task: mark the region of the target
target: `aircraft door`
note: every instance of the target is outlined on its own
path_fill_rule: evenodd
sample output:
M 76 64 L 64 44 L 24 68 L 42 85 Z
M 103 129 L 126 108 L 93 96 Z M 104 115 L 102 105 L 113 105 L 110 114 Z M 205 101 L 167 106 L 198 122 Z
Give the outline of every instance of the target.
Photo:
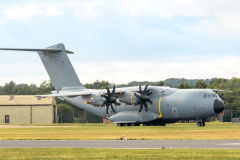
M 208 116 L 209 111 L 209 107 L 208 100 L 203 100 L 201 96 L 200 98 L 196 99 L 194 107 L 194 111 L 196 115 L 199 119 L 204 118 L 206 116 Z
M 190 97 L 187 101 L 188 103 L 189 111 L 186 110 L 185 112 L 187 113 L 186 115 L 192 119 L 192 118 L 195 119 L 201 119 L 205 113 L 206 108 L 206 104 L 204 103 L 203 102 L 200 96 L 200 99 L 198 95 L 190 95 L 192 96 L 188 96 Z
M 181 118 L 185 119 L 189 119 L 190 117 L 190 119 L 194 117 L 195 117 L 194 108 L 195 97 L 192 97 L 188 92 L 184 98 L 183 97 L 184 101 L 182 101 L 181 106 L 183 114 L 182 116 L 184 116 Z

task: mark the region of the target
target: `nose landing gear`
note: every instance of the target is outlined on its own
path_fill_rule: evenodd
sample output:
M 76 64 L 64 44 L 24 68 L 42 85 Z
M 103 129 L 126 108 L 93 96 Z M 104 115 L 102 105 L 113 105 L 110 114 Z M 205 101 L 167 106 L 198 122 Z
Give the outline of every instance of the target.
M 197 126 L 202 127 L 206 126 L 205 125 L 205 122 L 202 120 L 197 122 Z

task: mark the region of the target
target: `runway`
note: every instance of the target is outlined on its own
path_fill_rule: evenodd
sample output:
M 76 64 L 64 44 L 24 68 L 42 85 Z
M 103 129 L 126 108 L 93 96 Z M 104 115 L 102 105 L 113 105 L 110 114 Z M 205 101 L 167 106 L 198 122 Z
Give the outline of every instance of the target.
M 172 148 L 191 148 L 214 149 L 234 149 L 232 148 L 240 149 L 240 140 L 1 140 L 0 143 L 0 148 L 7 148 L 24 147 L 28 148 L 43 147 L 63 147 L 86 148 L 120 148 L 125 149 L 123 148 L 134 149 L 153 149 Z

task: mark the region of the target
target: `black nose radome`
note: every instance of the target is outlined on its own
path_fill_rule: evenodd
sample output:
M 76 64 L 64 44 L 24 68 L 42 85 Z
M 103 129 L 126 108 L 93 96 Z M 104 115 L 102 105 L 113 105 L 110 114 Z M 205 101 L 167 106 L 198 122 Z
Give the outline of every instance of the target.
M 220 113 L 224 110 L 225 106 L 224 102 L 222 100 L 216 99 L 215 98 L 214 105 L 214 109 L 215 113 L 219 114 Z

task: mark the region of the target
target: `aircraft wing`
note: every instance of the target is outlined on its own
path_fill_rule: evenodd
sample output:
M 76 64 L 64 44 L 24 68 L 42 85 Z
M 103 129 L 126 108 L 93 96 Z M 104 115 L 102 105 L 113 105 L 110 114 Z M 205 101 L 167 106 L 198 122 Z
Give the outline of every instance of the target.
M 40 97 L 44 98 L 53 97 L 73 97 L 86 95 L 90 95 L 92 93 L 88 91 L 81 91 L 79 92 L 71 92 L 57 93 L 52 94 L 40 95 L 35 95 L 35 97 Z
M 37 97 L 47 98 L 48 97 L 71 97 L 84 96 L 94 94 L 107 94 L 107 90 L 105 89 L 98 90 L 94 89 L 82 89 L 84 90 L 76 91 L 63 91 L 59 90 L 61 91 L 57 91 L 51 92 L 54 94 L 40 95 L 34 95 Z M 139 91 L 138 86 L 134 87 L 117 88 L 115 90 L 115 94 L 118 94 L 123 93 L 127 91 L 132 91 L 130 92 Z M 111 93 L 112 91 L 112 89 L 108 89 L 110 90 Z
M 233 92 L 231 91 L 223 90 L 213 89 L 209 89 L 215 92 Z

